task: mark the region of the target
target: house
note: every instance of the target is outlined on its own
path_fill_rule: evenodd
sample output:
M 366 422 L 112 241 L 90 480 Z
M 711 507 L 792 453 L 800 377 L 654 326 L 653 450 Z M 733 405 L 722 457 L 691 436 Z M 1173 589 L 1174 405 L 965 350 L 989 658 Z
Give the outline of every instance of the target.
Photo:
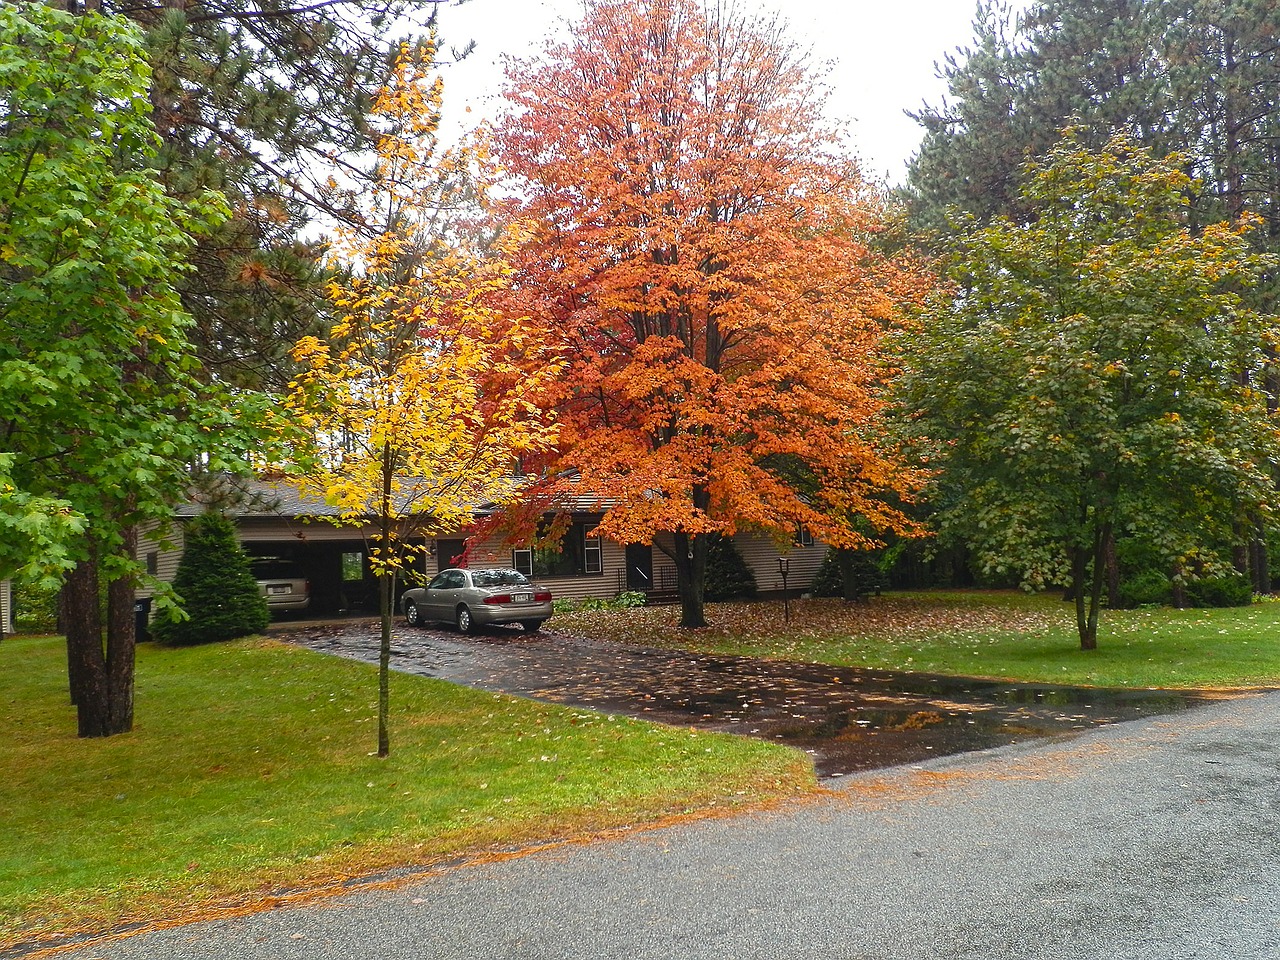
M 557 547 L 510 547 L 496 535 L 468 544 L 466 531 L 425 541 L 419 572 L 426 579 L 451 566 L 467 550 L 466 563 L 472 567 L 513 567 L 548 585 L 557 599 L 610 598 L 624 591 L 640 591 L 655 597 L 673 598 L 676 590 L 676 568 L 660 537 L 656 544 L 618 544 L 593 534 L 604 513 L 598 501 L 583 499 L 565 505 L 570 521 Z M 330 521 L 339 512 L 316 497 L 302 496 L 294 484 L 281 480 L 261 480 L 250 483 L 236 505 L 223 509 L 235 522 L 242 545 L 251 556 L 278 557 L 295 563 L 311 583 L 311 614 L 322 615 L 377 609 L 377 585 L 368 568 L 368 552 L 374 527 L 339 526 Z M 733 540 L 764 596 L 782 591 L 778 549 L 771 537 L 739 533 Z M 789 562 L 787 587 L 796 594 L 811 588 L 827 548 L 802 532 L 786 554 Z M 144 537 L 142 544 L 148 571 L 167 581 L 173 579 L 181 552 L 181 521 L 168 535 L 168 544 Z M 193 502 L 178 510 L 179 521 L 198 515 L 204 507 Z
M 0 637 L 14 632 L 12 609 L 12 585 L 10 580 L 0 580 Z

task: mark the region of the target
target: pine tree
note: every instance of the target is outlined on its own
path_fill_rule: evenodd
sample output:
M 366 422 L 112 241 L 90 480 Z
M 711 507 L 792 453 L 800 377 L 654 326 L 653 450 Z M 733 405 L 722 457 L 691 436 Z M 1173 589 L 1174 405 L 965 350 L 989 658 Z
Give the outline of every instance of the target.
M 315 266 L 322 248 L 309 237 L 318 218 L 347 223 L 354 214 L 350 192 L 332 188 L 329 177 L 359 182 L 365 173 L 354 158 L 373 151 L 374 139 L 367 120 L 372 99 L 387 79 L 403 36 L 426 32 L 440 4 L 424 0 L 346 0 L 297 6 L 273 0 L 172 0 L 140 5 L 132 0 L 62 1 L 73 13 L 85 7 L 129 18 L 144 29 L 152 68 L 151 117 L 163 146 L 154 164 L 169 194 L 183 200 L 209 187 L 227 195 L 232 213 L 222 228 L 204 239 L 189 255 L 194 267 L 180 285 L 184 305 L 197 322 L 194 333 L 206 377 L 228 383 L 284 390 L 290 378 L 289 350 L 299 338 L 325 328 L 324 273 Z
M 713 534 L 708 545 L 706 580 L 704 597 L 707 602 L 754 599 L 757 595 L 758 588 L 754 575 L 742 557 L 731 537 Z
M 239 544 L 233 523 L 222 514 L 210 512 L 201 515 L 190 522 L 185 530 L 184 549 L 173 583 L 187 619 L 182 619 L 175 613 L 158 615 L 151 632 L 160 643 L 184 645 L 224 641 L 260 632 L 270 622 L 270 612 L 251 571 L 248 558 Z
M 1273 0 L 1038 0 L 1018 19 L 1004 4 L 985 4 L 979 9 L 973 46 L 947 57 L 943 70 L 951 98 L 913 114 L 924 129 L 924 140 L 908 174 L 908 190 L 916 226 L 937 229 L 945 223 L 944 210 L 952 205 L 984 222 L 994 215 L 1026 216 L 1017 199 L 1018 168 L 1025 160 L 1043 155 L 1070 124 L 1081 141 L 1098 149 L 1116 132 L 1133 138 L 1161 157 L 1175 150 L 1187 154 L 1189 172 L 1204 181 L 1191 212 L 1194 224 L 1207 224 L 1253 211 L 1269 223 L 1255 242 L 1272 248 L 1280 242 L 1280 116 L 1274 108 L 1274 91 L 1280 80 L 1280 5 Z

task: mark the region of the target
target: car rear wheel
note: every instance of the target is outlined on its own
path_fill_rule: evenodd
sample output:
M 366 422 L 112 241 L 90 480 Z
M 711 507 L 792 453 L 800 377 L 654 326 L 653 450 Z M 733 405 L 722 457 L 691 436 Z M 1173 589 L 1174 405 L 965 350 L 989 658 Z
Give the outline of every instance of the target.
M 416 604 L 412 600 L 405 603 L 405 615 L 407 623 L 411 626 L 418 627 L 423 626 L 423 618 Z
M 468 634 L 474 632 L 475 624 L 471 612 L 467 606 L 461 604 L 456 611 L 456 624 L 459 631 Z
M 525 633 L 532 633 L 538 631 L 542 625 L 544 621 L 540 620 L 527 620 L 525 621 L 521 621 L 521 627 Z

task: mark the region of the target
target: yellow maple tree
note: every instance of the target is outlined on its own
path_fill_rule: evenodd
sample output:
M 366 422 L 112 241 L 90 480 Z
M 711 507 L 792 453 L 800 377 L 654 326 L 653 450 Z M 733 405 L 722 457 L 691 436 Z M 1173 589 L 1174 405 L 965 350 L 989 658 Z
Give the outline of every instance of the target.
M 526 398 L 542 390 L 558 369 L 525 322 L 508 318 L 490 305 L 511 276 L 507 256 L 521 238 L 512 230 L 483 246 L 460 216 L 484 194 L 471 172 L 482 148 L 474 143 L 440 154 L 437 138 L 443 84 L 432 72 L 434 44 L 403 48 L 391 79 L 373 104 L 373 120 L 381 125 L 373 189 L 355 198 L 363 214 L 360 224 L 341 229 L 332 246 L 334 277 L 328 292 L 338 318 L 326 338 L 306 337 L 293 350 L 301 369 L 292 383 L 286 406 L 312 442 L 293 470 L 304 491 L 316 492 L 339 511 L 333 521 L 371 529 L 370 564 L 379 584 L 381 631 L 378 754 L 388 755 L 387 694 L 394 584 L 434 536 L 465 531 L 477 506 L 508 503 L 519 491 L 513 466 L 521 455 L 546 449 L 555 438 L 552 420 Z

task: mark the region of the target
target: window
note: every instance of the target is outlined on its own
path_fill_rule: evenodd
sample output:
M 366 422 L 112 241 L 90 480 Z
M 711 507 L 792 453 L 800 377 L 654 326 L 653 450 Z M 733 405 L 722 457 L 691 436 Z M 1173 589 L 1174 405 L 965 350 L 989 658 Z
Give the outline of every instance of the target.
M 431 590 L 452 589 L 462 588 L 466 586 L 465 575 L 461 570 L 446 570 L 435 577 L 428 583 L 427 589 Z
M 808 547 L 813 546 L 815 541 L 811 532 L 805 526 L 798 526 L 795 538 L 795 543 L 803 547 Z
M 528 577 L 563 577 L 581 575 L 600 575 L 603 569 L 602 560 L 602 544 L 599 537 L 588 536 L 589 524 L 575 521 L 565 533 L 559 543 L 517 549 L 513 551 L 513 567 Z
M 362 552 L 343 552 L 341 558 L 342 581 L 361 581 L 364 577 L 364 556 Z
M 145 554 L 145 561 L 146 573 L 150 575 L 157 575 L 159 566 L 158 559 L 158 552 L 151 551 Z

